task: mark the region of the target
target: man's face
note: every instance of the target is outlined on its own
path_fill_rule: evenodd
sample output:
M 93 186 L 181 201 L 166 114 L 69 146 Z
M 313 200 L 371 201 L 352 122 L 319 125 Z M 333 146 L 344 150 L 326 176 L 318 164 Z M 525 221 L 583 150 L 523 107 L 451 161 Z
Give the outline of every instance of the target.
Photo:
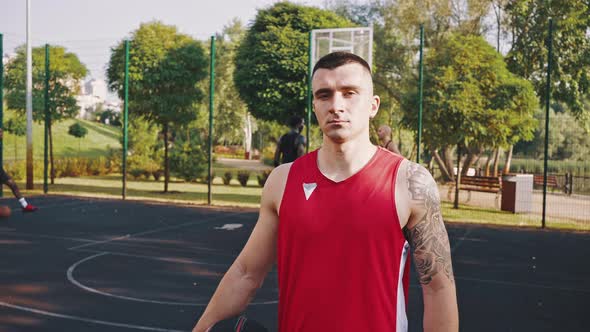
M 302 121 L 301 122 L 297 127 L 297 131 L 300 133 L 301 133 L 305 125 L 305 123 L 306 122 Z
M 364 67 L 356 63 L 350 63 L 331 70 L 325 69 L 318 69 L 313 76 L 312 84 L 314 112 L 322 131 L 327 138 L 339 143 L 351 140 L 366 134 L 368 139 L 369 127 L 369 120 L 376 115 L 380 101 L 379 97 L 373 95 L 371 77 Z

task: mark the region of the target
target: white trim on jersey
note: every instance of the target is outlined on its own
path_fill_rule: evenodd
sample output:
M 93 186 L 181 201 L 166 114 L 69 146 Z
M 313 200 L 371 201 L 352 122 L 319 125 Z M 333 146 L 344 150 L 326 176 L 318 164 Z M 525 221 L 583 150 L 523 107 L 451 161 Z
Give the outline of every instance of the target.
M 407 241 L 405 241 L 402 252 L 400 261 L 399 270 L 398 286 L 397 297 L 397 311 L 396 315 L 397 319 L 396 332 L 408 332 L 408 323 L 406 311 L 405 293 L 403 281 L 404 273 L 405 269 L 405 265 L 407 261 L 409 249 L 409 245 Z

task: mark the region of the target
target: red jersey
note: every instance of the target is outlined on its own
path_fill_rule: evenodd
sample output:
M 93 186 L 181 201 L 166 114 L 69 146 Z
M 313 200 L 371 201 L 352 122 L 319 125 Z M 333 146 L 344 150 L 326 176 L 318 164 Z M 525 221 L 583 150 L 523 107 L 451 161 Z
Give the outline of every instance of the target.
M 317 167 L 317 150 L 296 160 L 291 166 L 279 212 L 278 250 L 279 306 L 279 332 L 317 332 L 336 331 L 407 332 L 406 305 L 407 301 L 409 266 L 407 259 L 409 247 L 401 230 L 395 204 L 395 184 L 397 171 L 403 158 L 379 147 L 377 152 L 361 170 L 344 181 L 335 182 L 325 177 Z

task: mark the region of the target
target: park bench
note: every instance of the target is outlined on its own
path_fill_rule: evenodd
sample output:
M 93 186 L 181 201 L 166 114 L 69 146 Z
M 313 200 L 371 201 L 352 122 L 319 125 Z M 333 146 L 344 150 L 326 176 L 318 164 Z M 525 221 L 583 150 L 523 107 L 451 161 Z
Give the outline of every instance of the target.
M 560 189 L 563 187 L 558 183 L 557 176 L 555 175 L 547 175 L 547 187 L 552 189 L 553 192 L 556 189 Z M 544 177 L 541 173 L 541 175 L 534 174 L 533 178 L 534 186 L 538 186 L 542 188 L 543 187 Z
M 565 183 L 561 184 L 558 180 L 558 175 L 547 175 L 547 186 L 553 193 L 557 189 L 568 195 L 571 195 L 573 190 L 573 175 L 570 173 L 565 173 Z M 535 174 L 533 177 L 534 186 L 541 188 L 543 187 L 543 174 Z
M 460 181 L 460 190 L 468 191 L 468 197 L 466 201 L 467 203 L 471 198 L 471 191 L 481 192 L 496 193 L 496 205 L 498 205 L 499 197 L 501 193 L 502 187 L 502 182 L 501 177 L 472 176 L 471 176 L 461 176 Z M 455 190 L 455 183 L 452 183 L 450 187 L 448 192 L 448 196 L 449 200 L 452 200 L 452 194 Z

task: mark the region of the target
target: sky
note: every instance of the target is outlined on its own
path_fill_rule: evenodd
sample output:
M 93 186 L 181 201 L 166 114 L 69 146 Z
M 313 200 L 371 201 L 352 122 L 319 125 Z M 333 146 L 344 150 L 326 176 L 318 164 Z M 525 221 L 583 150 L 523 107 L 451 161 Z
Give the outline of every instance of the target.
M 46 44 L 64 46 L 68 51 L 76 53 L 90 71 L 89 78 L 104 79 L 106 65 L 110 56 L 110 48 L 122 40 L 139 27 L 140 23 L 157 20 L 169 25 L 175 25 L 181 33 L 189 34 L 197 39 L 204 40 L 223 29 L 233 18 L 237 17 L 246 25 L 255 19 L 257 9 L 266 8 L 278 0 L 99 0 L 31 0 L 31 36 L 33 47 Z M 4 36 L 4 54 L 13 54 L 16 47 L 26 43 L 26 0 L 0 0 L 0 31 Z M 324 0 L 295 0 L 300 4 L 322 7 Z

